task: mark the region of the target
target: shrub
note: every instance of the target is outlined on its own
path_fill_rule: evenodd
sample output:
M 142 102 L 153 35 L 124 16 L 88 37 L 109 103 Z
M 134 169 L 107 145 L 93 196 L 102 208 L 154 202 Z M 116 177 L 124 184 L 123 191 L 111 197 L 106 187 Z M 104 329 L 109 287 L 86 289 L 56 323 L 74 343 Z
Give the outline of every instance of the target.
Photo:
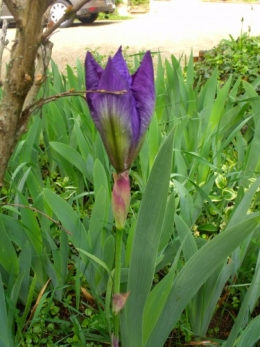
M 204 55 L 201 61 L 195 63 L 195 82 L 201 85 L 205 84 L 216 68 L 218 69 L 218 78 L 222 85 L 227 81 L 231 74 L 236 81 L 239 78 L 250 83 L 254 81 L 258 76 L 260 72 L 260 55 L 259 51 L 260 43 L 260 37 L 251 37 L 248 33 L 244 33 L 235 40 L 230 34 L 230 40 L 222 40 L 217 46 L 210 50 L 204 52 Z M 258 87 L 256 92 L 260 93 L 260 88 Z

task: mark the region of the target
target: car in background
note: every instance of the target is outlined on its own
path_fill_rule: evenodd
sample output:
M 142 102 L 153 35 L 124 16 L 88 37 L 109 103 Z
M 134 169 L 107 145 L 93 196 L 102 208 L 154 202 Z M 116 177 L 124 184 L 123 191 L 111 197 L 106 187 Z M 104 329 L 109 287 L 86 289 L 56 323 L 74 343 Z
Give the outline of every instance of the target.
M 76 18 L 83 23 L 89 24 L 94 22 L 98 18 L 98 14 L 102 12 L 108 14 L 114 12 L 115 8 L 115 0 L 91 0 L 79 9 L 75 16 L 62 23 L 60 27 L 70 27 Z M 63 15 L 69 6 L 78 4 L 79 0 L 57 0 L 51 5 L 49 7 L 47 11 L 47 21 L 56 23 Z M 2 12 L 0 9 L 0 20 L 5 19 L 9 21 L 14 21 L 14 18 L 3 1 Z

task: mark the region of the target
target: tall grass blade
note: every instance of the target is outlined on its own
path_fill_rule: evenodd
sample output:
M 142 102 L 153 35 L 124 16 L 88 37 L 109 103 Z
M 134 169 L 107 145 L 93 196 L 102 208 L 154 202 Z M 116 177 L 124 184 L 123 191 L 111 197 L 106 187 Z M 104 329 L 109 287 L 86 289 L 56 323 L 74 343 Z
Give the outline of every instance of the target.
M 52 148 L 62 156 L 70 163 L 76 167 L 82 174 L 83 176 L 87 176 L 86 164 L 81 155 L 74 149 L 72 147 L 62 143 L 56 142 L 51 142 L 50 144 Z
M 130 262 L 128 284 L 127 289 L 130 293 L 126 306 L 122 315 L 123 343 L 123 347 L 142 346 L 143 334 L 143 315 L 145 304 L 151 288 L 156 264 L 157 253 L 159 245 L 161 231 L 169 187 L 169 180 L 171 168 L 173 133 L 172 131 L 164 142 L 155 160 L 147 185 L 138 216 L 132 250 L 132 257 Z M 133 335 L 128 333 L 133 331 Z
M 250 322 L 246 328 L 241 335 L 241 336 L 237 345 L 237 347 L 252 347 L 256 346 L 256 343 L 259 342 L 260 338 L 260 314 L 250 321 Z
M 240 332 L 244 327 L 247 322 L 248 317 L 250 313 L 250 308 L 252 309 L 255 304 L 260 296 L 260 250 L 258 253 L 258 260 L 255 268 L 255 272 L 252 281 L 248 290 L 247 291 L 233 326 L 226 342 L 224 345 L 226 347 L 233 347 L 234 343 Z M 252 340 L 256 343 L 255 337 L 258 336 L 260 337 L 260 320 L 257 326 L 259 326 L 258 331 L 259 333 L 255 335 L 253 339 L 251 335 L 250 337 L 246 331 L 243 332 L 240 338 L 240 346 L 252 346 Z M 251 339 L 250 344 L 249 342 L 243 345 L 241 343 L 241 338 L 243 342 L 247 338 Z M 254 322 L 254 326 L 258 323 Z M 252 327 L 251 332 L 252 334 Z
M 9 329 L 8 328 L 8 319 L 7 314 L 5 297 L 3 285 L 2 281 L 1 272 L 0 274 L 0 321 L 0 328 L 1 326 L 0 333 L 0 346 L 3 347 L 13 347 L 13 342 L 11 338 Z
M 5 269 L 10 274 L 13 270 L 17 275 L 18 271 L 18 261 L 15 250 L 12 243 L 4 224 L 1 218 L 1 213 L 0 216 L 0 225 L 1 235 L 0 256 L 0 263 Z
M 45 188 L 43 191 L 43 195 L 46 202 L 51 208 L 53 212 L 61 222 L 61 223 L 66 229 L 69 233 L 69 238 L 73 243 L 77 247 L 88 250 L 89 246 L 86 229 L 77 214 L 68 203 L 64 201 L 61 197 L 57 195 L 53 192 Z
M 199 289 L 201 286 L 218 267 L 225 261 L 232 251 L 238 247 L 258 226 L 260 221 L 260 213 L 249 217 L 244 221 L 226 230 L 217 236 L 212 240 L 208 242 L 195 253 L 184 266 L 174 280 L 171 292 L 166 301 L 163 309 L 152 332 L 151 333 L 145 347 L 155 347 L 162 346 L 178 320 L 182 312 Z M 157 303 L 161 302 L 159 296 Z
M 246 165 L 245 169 L 246 173 L 251 175 L 256 172 L 256 173 L 260 173 L 260 161 L 258 153 L 259 153 L 260 147 L 260 119 L 259 114 L 260 104 L 260 100 L 259 98 L 252 102 L 251 101 L 252 111 L 254 115 L 253 121 L 254 119 L 254 134 L 252 140 L 249 145 L 249 148 L 246 160 Z M 254 97 L 258 96 L 253 86 L 252 86 L 248 83 L 244 82 L 244 86 L 248 97 Z

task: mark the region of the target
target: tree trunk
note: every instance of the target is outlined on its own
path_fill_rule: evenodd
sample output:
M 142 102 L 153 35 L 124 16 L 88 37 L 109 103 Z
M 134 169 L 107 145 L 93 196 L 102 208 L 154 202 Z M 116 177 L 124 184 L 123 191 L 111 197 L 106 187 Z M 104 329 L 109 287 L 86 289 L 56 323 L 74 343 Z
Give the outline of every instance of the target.
M 19 129 L 17 129 L 23 108 L 23 105 L 27 95 L 34 82 L 35 58 L 39 47 L 41 43 L 42 25 L 42 17 L 48 6 L 49 0 L 43 0 L 39 1 L 31 0 L 20 0 L 20 4 L 16 5 L 11 1 L 6 1 L 7 5 L 16 19 L 17 28 L 15 41 L 12 48 L 10 62 L 8 66 L 5 78 L 3 82 L 3 88 L 2 103 L 0 107 L 0 188 L 3 184 L 4 177 L 8 162 L 17 140 L 16 133 Z
M 35 102 L 39 90 L 46 77 L 46 72 L 51 55 L 52 44 L 49 40 L 50 34 L 65 20 L 72 16 L 86 3 L 91 0 L 80 0 L 74 7 L 69 9 L 57 23 L 51 25 L 43 32 L 42 20 L 47 9 L 55 0 L 5 0 L 5 3 L 15 19 L 17 27 L 15 41 L 12 47 L 10 61 L 8 65 L 6 75 L 3 82 L 2 102 L 0 106 L 0 192 L 4 182 L 4 178 L 9 159 L 20 136 L 25 130 L 30 114 L 30 110 L 29 106 Z M 5 37 L 1 38 L 0 46 L 5 44 Z M 0 8 L 3 1 L 0 0 Z

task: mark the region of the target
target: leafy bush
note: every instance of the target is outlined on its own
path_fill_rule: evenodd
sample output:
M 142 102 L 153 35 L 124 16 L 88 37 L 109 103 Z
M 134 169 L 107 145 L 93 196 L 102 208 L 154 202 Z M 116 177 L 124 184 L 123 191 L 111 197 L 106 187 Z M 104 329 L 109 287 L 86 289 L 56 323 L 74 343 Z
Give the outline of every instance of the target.
M 234 39 L 231 35 L 229 40 L 223 40 L 214 48 L 205 52 L 201 61 L 195 64 L 195 84 L 199 83 L 200 85 L 204 85 L 217 67 L 218 72 L 218 78 L 222 85 L 228 80 L 232 74 L 234 82 L 238 79 L 251 83 L 260 75 L 260 37 L 251 37 L 249 34 L 245 33 L 236 39 Z M 260 94 L 260 89 L 257 85 L 256 91 Z
M 148 0 L 129 0 L 128 5 L 129 3 L 130 8 L 134 8 L 140 6 L 141 6 L 146 9 L 149 9 L 149 6 L 150 4 Z

